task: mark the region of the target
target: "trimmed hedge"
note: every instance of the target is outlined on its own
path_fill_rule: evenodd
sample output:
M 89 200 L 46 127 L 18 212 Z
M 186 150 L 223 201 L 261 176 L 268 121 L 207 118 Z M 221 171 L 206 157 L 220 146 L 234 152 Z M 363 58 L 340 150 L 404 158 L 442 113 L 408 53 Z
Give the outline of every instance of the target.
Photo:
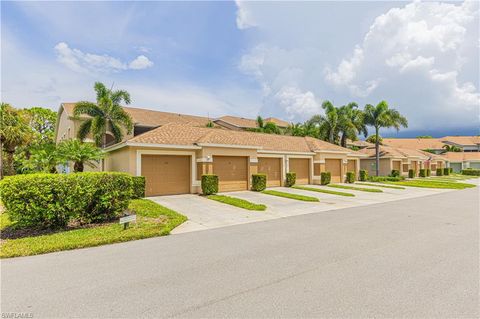
M 419 172 L 419 177 L 427 177 L 427 170 L 425 169 L 420 169 Z
M 384 181 L 396 182 L 401 181 L 405 179 L 405 177 L 401 176 L 397 177 L 385 176 L 370 176 L 369 178 L 368 176 L 368 181 L 375 182 L 386 182 Z
M 392 170 L 390 176 L 393 177 L 399 177 L 401 175 L 399 170 Z
M 294 172 L 289 172 L 287 173 L 286 174 L 286 181 L 285 186 L 288 187 L 292 187 L 296 182 L 296 173 Z
M 266 174 L 253 174 L 252 177 L 252 190 L 255 191 L 262 191 L 266 189 L 267 178 Z
M 213 174 L 206 174 L 201 176 L 201 184 L 202 194 L 205 195 L 210 195 L 218 193 L 218 188 L 219 190 L 218 183 L 218 176 Z
M 331 173 L 329 172 L 321 172 L 321 185 L 326 185 L 330 183 L 331 179 Z
M 5 178 L 0 184 L 0 196 L 6 209 L 12 221 L 16 222 L 20 226 L 47 227 L 63 227 L 73 220 L 82 223 L 89 223 L 107 221 L 117 217 L 128 207 L 129 200 L 134 196 L 133 185 L 133 178 L 129 174 L 113 172 L 85 172 L 87 173 L 63 174 L 38 174 L 18 175 Z
M 354 183 L 356 178 L 356 176 L 355 172 L 347 172 L 346 175 L 346 182 L 349 183 Z
M 133 181 L 133 198 L 144 198 L 145 196 L 145 177 L 143 176 L 134 176 L 132 177 Z
M 463 175 L 480 176 L 480 169 L 479 169 L 467 168 L 469 169 L 465 169 L 461 171 L 462 175 Z
M 431 176 L 431 169 L 426 169 L 426 176 L 429 177 Z
M 443 176 L 443 169 L 441 168 L 437 168 L 436 171 L 436 176 Z
M 416 174 L 416 171 L 412 169 L 409 169 L 408 173 L 408 177 L 411 178 L 415 178 Z
M 451 166 L 449 169 L 449 173 L 452 174 L 453 173 L 453 169 Z
M 444 168 L 443 171 L 443 175 L 450 175 L 450 168 Z
M 368 179 L 368 171 L 366 170 L 360 170 L 359 173 L 359 180 L 362 181 L 367 181 Z

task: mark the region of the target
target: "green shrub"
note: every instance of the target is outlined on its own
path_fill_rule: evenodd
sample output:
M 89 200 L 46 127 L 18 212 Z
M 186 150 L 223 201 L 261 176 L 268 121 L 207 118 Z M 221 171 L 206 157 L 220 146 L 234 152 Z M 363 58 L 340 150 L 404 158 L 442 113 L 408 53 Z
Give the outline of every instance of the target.
M 252 177 L 252 190 L 255 191 L 262 191 L 266 189 L 267 178 L 266 174 L 253 174 Z
M 467 168 L 469 169 L 465 169 L 461 171 L 462 175 L 463 175 L 480 176 L 480 169 L 479 169 Z
M 419 172 L 419 177 L 427 177 L 427 170 L 425 169 L 420 169 Z
M 393 177 L 399 177 L 401 175 L 399 170 L 392 170 L 390 176 Z
M 426 176 L 429 177 L 431 176 L 431 169 L 426 169 Z
M 448 168 L 444 168 L 443 171 L 443 175 L 450 175 L 450 169 Z
M 206 174 L 201 176 L 201 182 L 202 194 L 205 195 L 210 195 L 218 193 L 218 176 L 213 174 Z
M 362 181 L 367 181 L 368 179 L 368 171 L 366 170 L 360 170 L 359 173 L 359 180 Z
M 437 168 L 436 171 L 436 176 L 443 176 L 443 169 L 441 168 Z
M 453 168 L 450 167 L 449 169 L 449 173 L 452 174 L 453 172 Z
M 326 185 L 330 183 L 331 179 L 331 173 L 329 172 L 321 172 L 321 185 Z
M 368 176 L 368 181 L 375 182 L 386 182 L 384 181 L 396 182 L 401 181 L 405 179 L 405 177 L 401 176 L 397 177 L 385 176 L 370 176 L 369 178 Z
M 17 222 L 19 226 L 46 227 L 62 227 L 73 221 L 84 223 L 107 221 L 119 216 L 128 206 L 129 201 L 133 196 L 133 177 L 125 173 L 107 172 L 90 172 L 86 173 L 64 174 L 38 174 L 18 175 L 5 178 L 0 184 L 0 196 L 12 221 Z
M 133 176 L 133 198 L 144 198 L 145 196 L 145 177 L 143 176 Z
M 408 173 L 408 177 L 411 178 L 415 178 L 416 174 L 416 171 L 412 169 L 409 169 Z
M 349 183 L 354 183 L 356 178 L 355 172 L 347 172 L 346 175 L 346 182 Z
M 294 172 L 289 172 L 287 173 L 286 174 L 286 181 L 285 186 L 288 187 L 292 187 L 296 182 L 296 173 Z

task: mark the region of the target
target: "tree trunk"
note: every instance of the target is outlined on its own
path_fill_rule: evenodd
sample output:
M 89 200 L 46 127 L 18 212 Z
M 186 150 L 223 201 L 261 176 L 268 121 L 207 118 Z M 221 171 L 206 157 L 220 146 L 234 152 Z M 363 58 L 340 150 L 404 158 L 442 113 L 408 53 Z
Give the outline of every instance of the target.
M 0 180 L 3 179 L 3 143 L 0 137 Z
M 346 143 L 347 137 L 345 132 L 342 133 L 341 142 L 341 146 L 346 148 L 347 147 Z
M 375 127 L 375 137 L 376 135 L 375 148 L 376 172 L 376 176 L 379 176 L 379 168 L 380 164 L 379 159 L 379 128 L 377 127 Z
M 83 162 L 75 162 L 74 165 L 74 172 L 83 172 L 84 170 L 84 166 Z
M 6 170 L 6 174 L 4 175 L 12 176 L 10 175 L 15 175 L 14 164 L 13 166 L 14 158 L 14 151 L 7 150 L 6 153 L 6 164 L 5 166 Z

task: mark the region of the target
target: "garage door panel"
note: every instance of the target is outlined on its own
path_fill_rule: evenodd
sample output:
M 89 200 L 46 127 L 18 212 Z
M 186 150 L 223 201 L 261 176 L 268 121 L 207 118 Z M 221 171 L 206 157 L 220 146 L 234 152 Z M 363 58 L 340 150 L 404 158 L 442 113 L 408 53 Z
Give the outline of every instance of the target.
M 190 193 L 190 156 L 162 155 L 142 155 L 141 175 L 145 176 L 146 186 L 146 196 L 181 194 Z
M 347 165 L 347 171 L 350 172 L 356 172 L 356 160 L 348 160 Z
M 480 169 L 480 162 L 470 162 L 470 168 L 476 169 Z
M 401 166 L 401 162 L 399 161 L 393 161 L 393 166 L 392 164 L 393 170 L 397 170 L 400 171 Z
M 248 174 L 247 157 L 233 156 L 213 156 L 213 172 L 218 176 L 219 180 L 219 191 L 222 192 L 230 191 L 247 190 L 248 186 Z
M 258 173 L 262 174 L 266 174 L 267 178 L 267 187 L 276 187 L 281 186 L 281 180 L 282 176 L 281 171 L 281 158 L 258 158 Z
M 291 158 L 289 160 L 289 172 L 295 172 L 296 174 L 296 184 L 300 185 L 309 184 L 309 179 L 310 163 L 309 159 Z
M 331 182 L 338 183 L 342 182 L 341 169 L 341 164 L 342 160 L 340 159 L 326 159 L 325 162 L 325 169 L 326 171 L 331 173 Z

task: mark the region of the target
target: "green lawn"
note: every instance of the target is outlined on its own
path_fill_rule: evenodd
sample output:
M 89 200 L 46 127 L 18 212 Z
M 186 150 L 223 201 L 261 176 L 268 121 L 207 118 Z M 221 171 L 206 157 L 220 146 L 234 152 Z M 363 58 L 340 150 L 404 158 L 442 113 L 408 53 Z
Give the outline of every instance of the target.
M 266 210 L 266 206 L 262 204 L 256 204 L 242 199 L 229 196 L 221 195 L 210 195 L 206 198 L 213 200 L 223 203 L 238 207 L 249 210 L 262 211 Z
M 454 182 L 435 181 L 429 180 L 420 180 L 417 179 L 413 180 L 404 181 L 396 182 L 382 182 L 384 183 L 393 185 L 397 185 L 414 187 L 427 188 L 450 189 L 462 189 L 476 187 L 475 185 L 466 183 Z
M 324 189 L 310 187 L 300 186 L 292 186 L 292 188 L 309 191 L 312 191 L 321 193 L 325 193 L 335 195 L 343 196 L 354 197 L 355 195 L 351 193 L 342 192 Z
M 336 188 L 345 189 L 347 189 L 361 191 L 368 192 L 372 192 L 379 193 L 384 192 L 380 189 L 369 188 L 361 187 L 349 186 L 345 185 L 333 184 L 329 184 L 325 186 Z
M 369 183 L 359 182 L 355 182 L 355 185 L 359 185 L 372 186 L 384 188 L 397 189 L 405 189 L 405 187 L 394 186 L 384 185 L 383 185 L 379 183 Z
M 265 190 L 260 193 L 282 197 L 292 199 L 303 201 L 314 202 L 318 202 L 319 200 L 318 198 L 309 196 L 300 195 L 289 193 L 272 190 Z
M 130 227 L 126 230 L 117 221 L 92 227 L 81 228 L 70 230 L 62 230 L 37 236 L 30 236 L 12 239 L 2 239 L 0 246 L 0 258 L 34 255 L 65 250 L 97 246 L 102 245 L 159 236 L 168 235 L 170 231 L 187 220 L 186 217 L 174 211 L 146 199 L 137 199 L 130 202 L 129 209 L 135 211 L 137 216 L 137 223 L 130 223 Z M 1 213 L 1 221 L 0 230 L 5 231 L 9 227 L 9 233 L 22 232 L 26 230 L 22 229 L 15 229 L 15 225 L 9 220 L 7 213 Z

